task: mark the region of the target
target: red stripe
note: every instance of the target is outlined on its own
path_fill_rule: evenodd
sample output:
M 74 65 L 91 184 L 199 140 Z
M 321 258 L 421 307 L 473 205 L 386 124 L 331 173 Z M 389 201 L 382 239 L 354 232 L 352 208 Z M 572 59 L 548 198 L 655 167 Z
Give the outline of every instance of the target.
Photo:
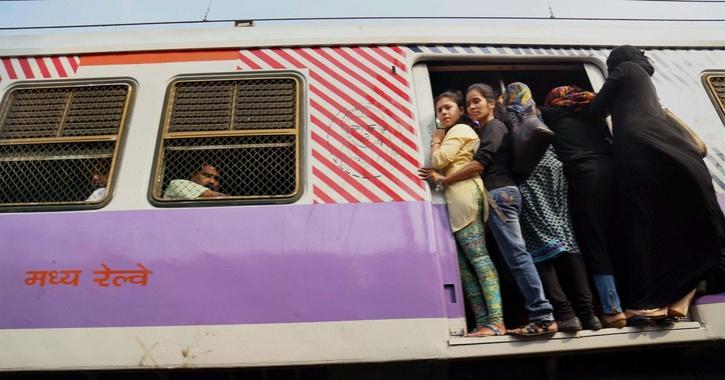
M 403 50 L 403 49 L 396 45 L 392 45 L 394 46 L 389 46 L 389 48 L 390 48 L 400 55 L 406 56 Z
M 275 49 L 275 53 L 276 53 L 281 56 L 290 63 L 294 66 L 298 68 L 305 68 L 306 66 L 300 62 L 295 58 L 285 51 L 281 49 Z
M 404 105 L 393 99 L 376 85 L 370 82 L 349 67 L 349 65 L 341 63 L 326 52 L 319 48 L 313 48 L 314 51 L 331 62 L 334 66 L 339 68 L 349 75 L 366 85 L 371 90 L 395 106 L 400 109 L 402 108 L 404 114 L 412 119 L 412 112 Z M 378 81 L 400 96 L 404 102 L 409 104 L 410 100 L 408 94 L 396 87 L 386 80 L 378 76 Z M 366 67 L 358 62 L 350 62 L 358 68 L 364 71 Z M 338 53 L 342 49 L 333 49 Z M 377 76 L 373 75 L 371 76 L 374 78 Z
M 312 152 L 313 156 L 318 162 L 322 164 L 341 178 L 355 189 L 361 193 L 369 200 L 376 202 L 380 202 L 382 201 L 378 196 L 371 192 L 364 186 L 358 182 L 336 165 L 333 163 L 319 152 L 313 149 Z M 321 140 L 314 132 L 312 135 L 313 140 Z
M 393 174 L 384 167 L 378 162 L 370 158 L 354 144 L 350 144 L 350 142 L 314 116 L 311 117 L 312 122 L 327 133 L 336 140 L 344 145 L 353 153 L 359 157 L 363 157 L 367 163 L 374 167 L 389 180 L 394 183 L 414 199 L 418 200 L 421 196 L 414 191 L 407 185 L 400 180 L 397 175 Z M 359 141 L 363 142 L 366 146 L 375 152 L 389 164 L 397 163 L 392 158 L 387 156 L 384 152 L 372 144 L 366 139 L 350 128 L 347 132 Z M 401 174 L 414 180 L 414 183 L 418 182 L 422 182 L 410 169 L 406 169 L 397 165 L 396 169 L 400 171 Z
M 73 71 L 73 73 L 76 73 L 78 69 L 79 65 L 78 57 L 74 56 L 69 56 L 71 57 L 66 57 Z
M 410 103 L 410 97 L 405 91 L 401 90 L 396 86 L 370 68 L 369 65 L 362 62 L 353 56 L 344 49 L 342 48 L 337 48 L 335 51 L 342 56 L 348 61 L 354 64 L 363 70 L 369 75 L 373 77 L 384 83 L 387 87 L 391 88 L 395 88 L 404 95 L 405 99 Z M 404 79 L 402 80 L 405 81 L 404 85 L 407 89 L 407 81 Z M 398 78 L 399 76 L 395 75 L 394 77 Z
M 410 156 L 403 151 L 398 147 L 390 142 L 389 139 L 384 137 L 372 129 L 370 132 L 374 134 L 377 138 L 401 156 L 401 157 L 417 167 L 418 163 L 417 159 Z M 341 110 L 346 109 L 315 86 L 311 84 L 310 90 L 315 94 L 322 98 L 328 103 Z M 302 63 L 298 61 L 284 50 L 275 50 L 275 52 L 296 67 L 301 68 L 306 67 Z M 402 136 L 399 131 L 398 131 L 393 128 L 387 128 L 391 134 L 417 151 L 417 146 L 408 139 Z M 324 81 L 324 79 L 320 78 L 314 71 L 310 71 L 311 78 Z M 362 125 L 367 125 L 363 121 L 358 118 L 351 116 L 354 120 Z M 328 84 L 328 88 L 331 88 L 333 92 L 337 93 L 336 88 Z M 318 105 L 323 112 L 328 112 L 325 108 Z M 386 125 L 383 121 L 381 124 Z M 380 119 L 375 117 L 372 119 Z M 329 118 L 332 120 L 335 118 Z M 350 103 L 355 104 L 356 102 Z
M 314 205 L 322 202 L 323 203 L 336 203 L 333 199 L 323 192 L 319 187 L 315 186 L 313 188 L 313 194 L 318 198 L 320 198 L 321 202 L 316 201 L 318 200 L 313 200 Z
M 322 171 L 315 167 L 313 167 L 313 176 L 323 182 L 329 187 L 348 201 L 352 203 L 360 201 L 350 194 L 333 180 L 328 177 Z M 320 158 L 324 158 L 321 154 L 313 150 L 313 156 L 316 156 Z M 329 203 L 336 203 L 334 200 L 330 199 Z
M 241 51 L 239 53 L 239 57 L 240 61 L 241 61 L 249 67 L 254 70 L 258 70 L 262 68 L 260 66 L 252 60 L 244 55 Z
M 18 62 L 19 62 L 24 74 L 27 80 L 28 79 L 34 79 L 35 77 L 26 58 L 18 58 Z
M 395 57 L 394 57 L 389 54 L 379 46 L 374 46 L 369 48 L 373 51 L 386 60 L 391 63 L 404 72 L 408 73 L 407 67 L 406 65 Z
M 390 154 L 386 153 L 376 145 L 371 143 L 359 133 L 345 125 L 341 125 L 338 123 L 341 127 L 345 129 L 353 136 L 363 143 L 370 149 L 376 152 L 377 154 L 386 159 L 387 163 L 394 167 L 402 173 L 412 179 L 416 181 L 419 179 L 412 173 L 410 168 L 407 168 L 400 164 L 397 160 L 390 157 Z M 337 118 L 329 111 L 313 100 L 311 102 L 312 107 L 321 114 L 330 120 L 336 120 Z M 352 145 L 345 138 L 337 139 L 346 144 Z M 416 161 L 412 163 L 412 167 L 418 167 L 419 163 Z M 379 140 L 383 136 L 377 135 L 376 136 Z M 372 133 L 366 129 L 366 133 Z M 396 149 L 396 153 L 400 154 L 400 152 Z M 322 128 L 327 128 L 326 126 Z
M 383 127 L 388 132 L 395 137 L 401 142 L 407 145 L 417 151 L 417 147 L 415 143 L 400 134 L 400 132 L 390 126 L 364 107 L 360 107 L 362 112 Z M 417 165 L 418 161 L 396 145 L 391 142 L 389 138 L 384 137 L 374 129 L 371 128 L 366 131 L 376 136 L 382 142 L 396 151 L 403 158 L 412 164 Z M 340 110 L 347 109 L 341 105 L 336 101 L 315 86 L 310 86 L 311 91 L 331 105 Z M 356 105 L 357 103 L 327 83 L 327 86 L 333 93 L 347 101 L 351 105 Z M 349 117 L 358 124 L 362 126 L 369 124 L 354 115 L 350 113 Z M 316 78 L 316 73 L 311 70 L 310 75 L 313 79 L 325 81 L 320 78 Z
M 45 78 L 51 78 L 51 75 L 46 64 L 45 63 L 43 57 L 39 57 L 34 59 L 39 68 L 44 79 Z
M 60 77 L 66 77 L 68 76 L 58 56 L 54 56 L 50 58 L 54 66 Z
M 347 126 L 336 123 L 354 138 L 365 145 L 377 154 L 389 164 L 399 171 L 402 175 L 407 177 L 417 183 L 419 179 L 411 169 L 403 166 L 396 160 L 377 146 L 371 142 L 358 132 Z M 389 171 L 370 158 L 367 154 L 359 150 L 359 148 L 344 137 L 340 135 L 323 122 L 318 119 L 314 116 L 311 116 L 311 120 L 319 122 L 318 125 L 329 134 L 333 135 L 337 141 L 344 145 L 349 149 L 359 156 L 364 157 L 380 171 L 387 174 L 386 176 L 391 178 L 395 177 L 397 180 L 397 176 L 392 175 Z M 318 103 L 314 102 L 313 107 L 319 111 L 321 107 Z M 322 112 L 329 120 L 334 120 L 329 113 Z M 399 184 L 402 188 L 407 185 Z M 417 164 L 412 167 L 417 167 Z
M 375 97 L 359 88 L 359 86 L 354 85 L 348 80 L 318 60 L 303 49 L 296 50 L 296 52 L 320 69 L 344 85 L 349 89 L 361 96 L 369 102 L 374 102 L 376 101 Z M 412 118 L 412 114 L 409 109 L 396 102 L 391 102 L 391 104 L 408 116 Z
M 382 63 L 363 50 L 359 47 L 353 47 L 352 50 L 364 58 L 372 64 L 382 70 L 386 72 L 390 71 L 390 67 Z M 405 86 L 408 87 L 408 83 L 404 76 L 400 75 L 392 75 L 392 77 Z
M 327 142 L 316 134 L 311 134 L 313 140 L 320 145 L 325 147 L 332 155 L 343 161 L 353 169 L 366 178 L 366 180 L 370 182 L 385 193 L 394 201 L 401 201 L 403 200 L 398 194 L 356 162 L 332 145 Z M 362 183 L 358 182 L 355 186 L 356 190 L 361 192 L 368 190 Z M 375 197 L 377 202 L 383 201 L 371 192 L 368 192 L 371 197 Z M 347 175 L 345 176 L 349 178 L 351 176 Z
M 11 62 L 9 58 L 4 58 L 3 57 L 2 62 L 9 76 L 9 79 L 17 79 L 17 75 Z
M 260 50 L 262 49 L 252 49 L 251 52 L 256 56 L 262 60 L 273 68 L 277 69 L 281 69 L 286 68 L 281 64 L 265 53 Z
M 350 62 L 354 64 L 359 68 L 366 72 L 367 74 L 377 78 L 381 82 L 385 82 L 386 86 L 390 87 L 394 85 L 389 82 L 373 71 L 368 67 L 364 64 L 357 60 L 349 54 L 340 48 L 337 53 L 343 56 Z M 407 130 L 414 134 L 414 131 L 409 122 L 403 120 L 394 113 L 389 110 L 385 109 L 385 113 L 392 118 L 397 122 L 402 125 L 408 127 Z M 413 118 L 412 113 L 409 108 L 406 108 L 405 114 L 409 116 L 411 119 Z M 405 94 L 404 98 L 406 99 L 408 104 L 410 104 L 410 98 L 406 93 L 402 93 Z

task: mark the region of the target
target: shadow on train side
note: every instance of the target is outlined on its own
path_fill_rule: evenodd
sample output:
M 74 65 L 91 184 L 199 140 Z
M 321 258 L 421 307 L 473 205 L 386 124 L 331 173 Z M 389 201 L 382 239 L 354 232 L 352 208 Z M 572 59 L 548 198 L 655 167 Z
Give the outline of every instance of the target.
M 341 380 L 374 379 L 378 380 L 399 379 L 437 380 L 480 379 L 492 380 L 503 379 L 551 380 L 562 379 L 595 380 L 602 379 L 666 379 L 677 380 L 702 379 L 725 379 L 725 342 L 637 349 L 626 349 L 613 352 L 593 352 L 570 354 L 535 356 L 501 359 L 445 361 L 441 360 L 321 366 L 261 368 L 255 369 L 171 370 L 115 371 L 90 371 L 23 373 L 10 373 L 0 374 L 0 380 L 20 379 L 25 380 L 192 380 L 210 379 L 237 380 Z

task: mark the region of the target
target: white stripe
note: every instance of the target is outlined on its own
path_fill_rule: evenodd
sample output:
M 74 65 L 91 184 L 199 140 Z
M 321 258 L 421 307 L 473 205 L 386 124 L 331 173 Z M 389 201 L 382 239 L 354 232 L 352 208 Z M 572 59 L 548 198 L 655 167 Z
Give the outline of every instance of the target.
M 407 128 L 397 128 L 396 130 L 409 142 L 415 143 L 416 137 L 412 120 L 402 115 L 391 107 L 386 107 L 389 103 L 373 93 L 368 91 L 366 86 L 364 86 L 354 78 L 346 78 L 351 82 L 352 86 L 356 86 L 366 95 L 361 95 L 355 92 L 348 86 L 338 81 L 330 75 L 324 72 L 320 69 L 316 69 L 318 74 L 340 92 L 343 92 L 350 96 L 357 103 L 369 105 L 370 113 L 381 119 L 385 123 L 389 125 L 385 128 L 396 128 L 397 122 L 387 115 L 383 108 L 388 109 L 393 113 L 404 121 L 411 120 L 407 123 Z M 366 97 L 372 97 L 382 104 L 376 105 L 369 103 Z M 345 77 L 345 73 L 333 67 L 329 68 L 334 72 Z M 318 87 L 327 94 L 332 91 L 323 86 Z M 402 142 L 397 141 L 394 137 L 396 145 L 401 145 L 401 149 L 405 149 Z M 415 150 L 411 152 L 409 147 L 408 154 L 418 154 Z M 335 99 L 339 97 L 334 94 L 328 94 Z M 300 56 L 298 56 L 300 60 L 309 63 Z M 352 108 L 353 105 L 346 103 L 349 107 L 345 108 Z
M 339 150 L 361 166 L 392 190 L 395 194 L 404 199 L 409 199 L 412 197 L 387 178 L 387 176 L 382 174 L 367 161 L 373 161 L 377 163 L 397 178 L 408 187 L 416 194 L 420 192 L 416 187 L 417 183 L 411 183 L 411 180 L 404 179 L 404 174 L 399 171 L 386 162 L 387 158 L 379 155 L 363 145 L 358 139 L 347 133 L 336 124 L 330 127 L 339 135 L 342 141 L 331 137 L 327 139 L 328 143 Z M 363 153 L 367 157 L 357 157 L 353 151 L 344 145 L 348 143 L 355 144 L 356 148 Z M 333 121 L 321 115 L 315 115 L 326 125 L 332 125 Z M 382 152 L 392 153 L 391 149 L 382 148 Z M 415 167 L 409 167 L 410 173 L 415 171 Z M 355 177 L 358 181 L 362 178 Z M 321 136 L 326 136 L 326 134 L 321 134 Z M 388 195 L 380 195 L 386 197 Z M 401 160 L 396 161 L 401 162 Z
M 398 179 L 415 193 L 419 193 L 420 189 L 399 171 L 386 162 L 388 157 L 381 156 L 367 147 L 357 138 L 341 129 L 337 124 L 333 125 L 333 121 L 320 114 L 315 115 L 324 125 L 332 125 L 331 128 L 337 132 L 342 140 L 349 138 L 350 140 L 342 141 L 332 137 L 328 138 L 327 142 L 363 168 L 371 175 L 387 186 L 390 190 L 403 199 L 411 199 L 411 196 L 373 166 L 367 161 L 374 161 L 387 170 L 390 174 Z M 353 179 L 381 198 L 388 200 L 392 198 L 374 184 L 363 178 L 352 176 Z M 362 152 L 365 156 L 357 157 L 353 151 L 345 146 L 346 143 L 350 144 L 354 144 L 357 149 Z M 339 159 L 332 161 L 341 163 L 342 167 L 349 171 L 355 172 L 357 171 Z M 318 152 L 332 159 L 333 155 L 327 151 L 323 146 Z M 394 153 L 388 148 L 382 147 L 382 151 L 390 155 Z M 321 105 L 328 106 L 325 102 L 319 101 Z M 414 173 L 415 167 L 410 167 L 410 171 Z M 326 136 L 326 132 L 322 132 L 319 136 Z M 395 159 L 395 157 L 390 156 L 390 159 Z
M 320 179 L 315 178 L 313 185 L 330 198 L 334 201 L 331 203 L 346 203 L 350 202 L 341 195 L 331 188 L 327 186 L 325 182 Z M 341 180 L 337 180 L 337 178 L 325 167 L 321 164 L 315 167 L 317 170 L 325 174 L 329 179 L 337 184 L 341 185 L 342 184 Z M 320 203 L 330 203 L 329 201 L 323 200 L 315 195 L 313 190 L 313 197 Z M 365 197 L 361 198 L 356 196 L 354 197 L 359 201 Z
M 380 63 L 384 67 L 388 67 L 388 65 L 375 57 L 375 53 L 370 51 L 363 48 L 361 49 L 371 57 L 372 61 L 369 60 L 365 57 L 359 54 L 352 49 L 348 47 L 342 47 L 341 49 L 374 72 L 375 73 L 385 78 L 389 78 L 390 74 L 387 70 L 383 70 L 378 67 L 371 62 L 376 62 Z M 409 93 L 409 89 L 401 83 L 393 78 L 390 78 L 388 81 L 395 87 L 399 90 L 404 93 Z M 410 83 L 410 79 L 406 78 L 406 82 Z
M 40 59 L 45 65 L 51 78 L 61 78 L 60 74 L 55 67 L 50 57 L 37 57 L 37 59 Z
M 97 368 L 110 369 L 193 368 L 220 367 L 246 367 L 364 362 L 403 361 L 437 358 L 445 359 L 446 351 L 440 348 L 446 343 L 449 320 L 444 318 L 418 318 L 374 320 L 295 323 L 175 326 L 26 329 L 0 329 L 0 339 L 6 347 L 0 356 L 0 367 L 3 371 L 14 370 L 60 370 Z M 512 350 L 509 345 L 503 350 Z
M 341 187 L 355 199 L 359 202 L 373 202 L 358 191 L 343 178 L 330 169 L 322 163 L 316 163 L 314 168 L 325 175 L 331 181 Z M 318 187 L 327 195 L 333 199 L 335 203 L 350 203 L 347 199 L 335 190 L 329 186 L 321 179 L 315 178 L 314 186 Z M 333 165 L 337 165 L 337 163 L 326 150 L 319 147 L 320 146 L 314 143 L 310 145 L 315 145 L 314 150 L 328 159 Z M 323 203 L 327 203 L 325 200 Z
M 349 176 L 346 174 L 338 174 L 330 169 L 324 164 L 320 162 L 315 164 L 314 167 L 325 174 L 329 178 L 341 187 L 342 187 L 355 198 L 361 201 L 371 202 L 358 188 L 363 188 L 367 189 L 371 187 L 361 183 L 358 178 Z M 331 153 L 326 147 L 327 143 L 323 144 L 319 144 L 314 139 L 310 139 L 310 145 L 311 149 L 327 159 L 332 164 L 340 167 L 340 158 Z M 320 129 L 316 129 L 316 134 L 326 141 L 331 143 L 335 139 L 327 138 L 327 133 Z M 350 178 L 353 182 L 358 184 L 359 187 L 353 187 L 347 182 L 345 178 Z M 340 144 L 330 144 L 345 153 L 345 149 L 340 149 Z M 329 196 L 336 192 L 330 189 Z M 323 123 L 327 123 L 327 120 L 320 119 Z
M 248 59 L 252 61 L 262 68 L 260 69 L 269 70 L 273 68 L 263 60 L 259 58 L 254 54 L 250 51 L 242 51 L 241 53 Z
M 386 200 L 390 198 L 375 186 L 371 186 L 368 180 L 357 177 L 347 174 L 350 170 L 349 166 L 338 157 L 327 150 L 327 148 L 317 143 L 313 140 L 310 147 L 319 154 L 326 158 L 331 164 L 337 166 L 342 173 L 339 175 L 322 163 L 316 163 L 315 168 L 321 171 L 332 181 L 345 189 L 349 194 L 360 202 L 374 202 L 357 189 L 365 189 L 379 198 Z M 349 202 L 340 195 L 330 188 L 325 185 L 328 190 L 327 194 L 334 197 L 338 202 Z M 322 180 L 318 180 L 315 184 L 324 184 Z M 339 144 L 330 144 L 339 149 Z M 343 148 L 341 152 L 346 152 Z M 326 136 L 322 133 L 321 136 Z
M 361 104 L 367 104 L 367 100 L 351 90 L 346 91 L 347 87 L 330 76 L 321 70 L 315 71 L 333 87 L 339 91 L 344 92 L 351 97 L 354 102 Z M 331 93 L 331 90 L 319 83 L 314 82 L 311 77 L 311 83 L 316 83 L 317 88 L 335 100 L 343 107 L 348 110 L 356 109 L 357 104 L 351 104 L 335 94 Z M 410 147 L 402 142 L 396 137 L 391 135 L 388 139 L 390 142 L 411 157 L 415 158 L 418 154 L 417 150 Z M 381 111 L 377 107 L 373 106 L 370 113 L 375 115 L 389 124 L 391 123 L 388 117 Z M 302 63 L 309 67 L 315 67 L 312 65 L 296 52 L 291 50 L 284 50 L 289 54 Z M 402 135 L 410 140 L 415 144 L 414 135 L 407 133 L 400 131 Z M 337 107 L 330 106 L 329 110 L 337 109 Z M 395 122 L 388 127 L 395 128 Z M 376 123 L 376 121 L 370 120 Z
M 378 95 L 367 85 L 348 75 L 332 63 L 327 61 L 324 57 L 318 56 L 317 58 L 321 60 L 325 63 L 330 63 L 327 67 L 348 80 L 377 101 L 383 107 L 384 107 L 408 124 L 408 128 L 413 129 L 414 120 L 410 117 L 406 115 L 401 111 L 391 102 Z M 411 104 L 407 102 L 391 91 L 388 87 L 358 68 L 330 49 L 326 48 L 324 51 L 353 71 L 377 89 L 382 92 L 395 101 L 403 108 L 408 109 L 412 115 Z M 403 128 L 400 131 L 406 133 L 410 139 L 414 139 L 416 135 L 413 135 Z
M 321 163 L 315 166 L 317 169 L 322 171 L 331 179 L 342 186 L 352 195 L 361 202 L 372 202 L 372 200 L 355 190 L 344 180 Z M 352 169 L 337 156 L 328 151 L 326 147 L 322 146 L 311 139 L 312 149 L 325 157 L 334 164 L 341 166 L 341 170 L 356 172 Z M 369 180 L 350 175 L 349 178 L 359 186 L 365 188 L 379 198 L 386 201 L 393 199 L 376 186 L 371 186 Z M 325 75 L 290 48 L 283 51 L 302 64 L 322 75 Z M 332 124 L 331 120 L 320 113 L 314 107 L 310 106 L 310 114 L 314 116 L 324 124 L 328 126 Z M 310 92 L 310 96 L 323 107 L 334 113 L 335 107 L 326 102 L 321 98 L 317 97 L 313 92 Z M 333 138 L 327 138 L 326 141 L 334 147 L 344 153 L 348 151 L 340 142 Z M 330 91 L 312 78 L 310 78 L 310 85 L 326 93 Z M 314 122 L 310 124 L 316 134 L 324 139 L 327 135 L 326 132 L 318 128 Z M 273 57 L 280 63 L 286 66 L 294 66 L 289 62 L 279 55 L 274 54 Z M 350 105 L 331 93 L 331 97 L 336 99 L 343 107 L 352 108 Z M 372 174 L 379 174 L 375 169 L 366 165 L 360 165 Z M 405 199 L 402 192 L 396 192 L 399 196 Z M 337 194 L 330 189 L 328 195 Z M 340 202 L 345 202 L 344 198 L 341 198 Z M 339 127 L 330 127 L 336 130 Z M 325 79 L 331 79 L 327 76 Z
M 317 196 L 313 190 L 313 199 L 318 203 L 349 203 L 349 201 L 344 198 L 336 192 L 329 188 L 324 182 L 320 180 L 316 180 L 314 183 L 315 188 L 319 189 L 319 191 L 323 193 L 328 197 L 332 199 L 332 201 L 329 201 L 326 199 L 323 200 L 322 198 Z
M 37 60 L 33 57 L 29 57 L 25 59 L 28 62 L 35 79 L 43 79 L 45 78 L 42 73 L 39 66 L 36 61 Z
M 9 59 L 3 57 L 3 61 L 0 61 L 0 81 L 5 80 L 12 80 L 5 66 L 5 62 L 9 61 Z
M 18 79 L 28 79 L 26 76 L 24 71 L 20 65 L 20 61 L 16 58 L 11 58 L 10 61 L 13 68 L 14 69 Z
M 59 57 L 61 64 L 69 77 L 75 76 L 77 73 L 73 70 L 73 66 L 71 65 L 70 60 L 74 58 L 74 57 L 77 58 L 77 56 L 61 56 L 63 57 Z M 80 63 L 78 59 L 76 60 L 79 64 Z
M 405 69 L 409 74 L 410 71 L 409 62 L 407 62 L 407 58 L 405 53 L 403 52 L 398 53 L 398 52 L 393 49 L 392 47 L 386 46 L 380 46 L 379 49 L 391 56 L 403 65 Z

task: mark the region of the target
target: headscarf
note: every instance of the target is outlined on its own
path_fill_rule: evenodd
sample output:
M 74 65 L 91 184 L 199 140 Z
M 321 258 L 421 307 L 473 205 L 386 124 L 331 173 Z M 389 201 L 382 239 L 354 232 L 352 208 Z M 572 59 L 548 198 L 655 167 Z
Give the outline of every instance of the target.
M 622 63 L 627 62 L 633 62 L 641 66 L 651 77 L 654 73 L 654 69 L 648 57 L 646 57 L 643 51 L 631 45 L 624 45 L 617 47 L 611 51 L 607 59 L 608 72 L 611 74 L 614 69 Z
M 528 86 L 520 82 L 514 82 L 507 85 L 506 89 L 503 95 L 503 102 L 507 109 L 508 110 L 513 112 L 519 116 L 536 115 L 536 105 L 532 97 L 531 92 Z
M 565 107 L 575 111 L 578 111 L 586 107 L 594 98 L 594 93 L 583 90 L 577 86 L 573 85 L 568 86 L 562 86 L 552 89 L 548 94 L 545 100 L 545 106 L 554 106 Z

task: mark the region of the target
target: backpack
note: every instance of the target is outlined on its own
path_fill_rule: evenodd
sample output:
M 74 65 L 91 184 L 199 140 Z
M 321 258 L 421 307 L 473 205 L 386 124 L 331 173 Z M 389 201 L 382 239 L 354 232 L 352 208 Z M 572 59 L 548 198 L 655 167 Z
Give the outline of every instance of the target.
M 550 129 L 534 114 L 527 115 L 515 114 L 509 114 L 509 125 L 510 145 L 512 156 L 512 171 L 515 181 L 520 184 L 528 178 L 544 155 L 554 138 L 554 132 Z

